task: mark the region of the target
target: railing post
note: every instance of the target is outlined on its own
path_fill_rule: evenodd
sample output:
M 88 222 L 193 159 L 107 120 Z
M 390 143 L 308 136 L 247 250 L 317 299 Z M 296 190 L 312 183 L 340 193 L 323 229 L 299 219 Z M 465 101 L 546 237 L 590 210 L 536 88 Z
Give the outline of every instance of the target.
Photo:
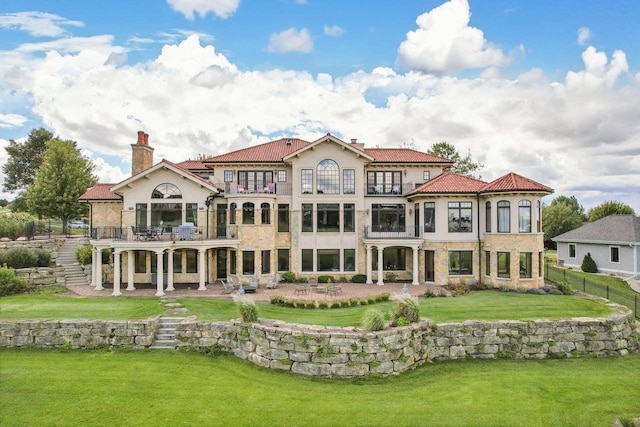
M 583 277 L 583 292 L 586 292 L 586 279 L 587 278 Z
M 638 297 L 636 293 L 634 296 L 634 308 L 635 306 L 634 314 L 636 318 L 640 318 L 640 314 L 638 310 Z
M 607 285 L 606 288 L 606 296 L 607 294 L 606 298 L 609 299 L 609 285 Z

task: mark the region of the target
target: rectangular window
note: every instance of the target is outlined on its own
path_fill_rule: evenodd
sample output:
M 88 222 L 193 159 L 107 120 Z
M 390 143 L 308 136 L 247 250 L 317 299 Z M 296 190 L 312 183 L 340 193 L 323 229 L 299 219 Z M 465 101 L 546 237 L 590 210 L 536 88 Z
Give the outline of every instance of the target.
M 278 180 L 278 182 L 286 182 L 287 180 L 287 171 L 285 170 L 278 170 L 277 174 Z
M 405 204 L 372 204 L 372 231 L 377 232 L 406 232 L 405 219 L 406 219 L 405 212 Z
M 510 252 L 497 252 L 498 270 L 498 277 L 503 278 L 510 278 Z
M 261 253 L 261 273 L 264 274 L 270 274 L 271 270 L 271 251 L 269 250 L 262 250 Z
M 312 272 L 313 270 L 313 250 L 311 249 L 302 249 L 301 270 L 304 272 Z
M 326 272 L 336 272 L 340 271 L 340 251 L 337 249 L 318 249 L 317 252 L 317 271 Z
M 140 203 L 136 204 L 136 227 L 140 229 L 146 229 L 147 225 L 148 225 L 147 218 L 147 204 L 145 203 Z
M 500 233 L 510 233 L 510 202 L 502 200 L 497 203 L 497 220 L 498 226 L 497 231 Z
M 281 272 L 285 272 L 290 270 L 290 250 L 287 248 L 283 249 L 278 249 L 278 263 L 277 270 Z
M 255 272 L 255 251 L 242 251 L 242 275 L 253 275 Z
M 491 274 L 491 260 L 490 251 L 485 251 L 485 274 L 486 276 L 490 276 Z
M 271 212 L 269 203 L 262 203 L 261 206 L 261 223 L 264 224 L 270 224 Z
M 198 263 L 197 259 L 198 255 L 198 251 L 196 250 L 190 249 L 186 249 L 186 272 L 189 273 L 197 273 L 198 271 Z
M 423 171 L 423 181 L 425 181 L 425 182 L 430 180 L 430 171 Z
M 406 270 L 406 248 L 392 247 L 388 248 L 384 248 L 383 253 L 383 270 L 386 271 L 388 270 L 393 271 L 402 271 Z M 378 257 L 373 255 L 372 260 L 372 268 L 377 271 L 378 268 Z
M 186 209 L 185 222 L 190 222 L 195 226 L 197 226 L 197 216 L 198 204 L 196 203 L 187 203 L 186 205 Z
M 527 279 L 532 278 L 532 253 L 524 252 L 520 252 L 520 278 Z
M 355 169 L 343 169 L 343 194 L 355 194 Z
M 313 232 L 313 204 L 302 204 L 302 232 Z
M 492 221 L 491 210 L 491 202 L 487 201 L 485 207 L 485 216 L 486 228 L 486 232 L 491 232 L 492 228 L 491 225 Z
M 224 182 L 232 182 L 233 180 L 233 170 L 225 170 L 224 173 Z
M 134 261 L 135 263 L 135 268 L 134 272 L 137 273 L 146 273 L 146 268 L 147 252 L 141 251 L 134 251 L 135 257 Z
M 254 193 L 259 193 L 268 192 L 270 183 L 273 186 L 273 171 L 238 171 L 238 188 L 245 192 Z
M 348 272 L 354 272 L 356 271 L 355 266 L 355 249 L 344 249 L 343 252 L 343 271 Z
M 250 202 L 244 202 L 242 208 L 242 218 L 243 224 L 254 224 L 255 222 L 255 217 L 254 204 Z
M 472 232 L 472 202 L 448 202 L 448 232 Z
M 424 232 L 435 232 L 435 202 L 424 202 Z
M 161 227 L 163 231 L 171 232 L 173 228 L 182 225 L 182 203 L 151 203 L 151 225 L 155 227 Z
M 576 244 L 569 243 L 568 246 L 568 257 L 571 258 L 576 258 Z
M 301 194 L 311 194 L 313 187 L 313 169 L 301 169 Z
M 317 232 L 333 232 L 340 231 L 340 220 L 339 204 L 317 204 Z
M 289 204 L 278 204 L 278 232 L 289 232 Z
M 173 253 L 173 273 L 181 273 L 182 271 L 182 250 L 180 249 L 176 249 Z
M 343 232 L 355 232 L 355 204 L 343 204 Z
M 473 266 L 472 261 L 473 251 L 449 251 L 449 275 L 473 275 Z
M 402 173 L 399 171 L 377 172 L 372 171 L 367 173 L 367 194 L 401 194 L 402 182 Z
M 230 256 L 229 261 L 230 274 L 236 275 L 237 271 L 237 255 L 235 250 L 230 250 L 229 255 Z
M 610 249 L 610 262 L 613 263 L 619 263 L 620 261 L 620 252 L 619 254 L 620 248 L 617 246 L 611 246 Z
M 518 209 L 519 233 L 531 233 L 531 202 L 528 200 L 521 200 L 518 205 Z

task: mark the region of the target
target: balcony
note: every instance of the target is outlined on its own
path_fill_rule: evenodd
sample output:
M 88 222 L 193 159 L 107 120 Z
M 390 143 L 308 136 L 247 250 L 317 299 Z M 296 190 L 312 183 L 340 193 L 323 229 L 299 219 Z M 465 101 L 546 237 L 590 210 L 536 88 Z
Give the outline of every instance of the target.
M 364 231 L 365 239 L 420 239 L 421 237 L 420 228 L 417 229 L 413 226 L 404 226 L 392 225 L 388 226 L 384 225 L 377 225 L 375 226 L 365 226 Z
M 413 183 L 404 183 L 406 184 L 382 185 L 376 185 L 368 184 L 366 190 L 366 194 L 369 196 L 401 196 L 406 194 L 411 191 L 415 188 Z
M 186 226 L 158 227 L 154 226 L 144 227 L 132 227 L 93 227 L 91 230 L 91 239 L 98 240 L 109 240 L 134 241 L 146 242 L 153 241 L 197 241 L 219 239 L 235 239 L 237 235 L 237 226 L 215 227 L 210 227 L 208 237 L 206 227 Z
M 257 185 L 256 183 L 249 185 L 238 184 L 237 181 L 225 182 L 225 195 L 243 195 L 247 194 L 258 195 L 285 195 L 290 196 L 292 192 L 292 185 L 289 183 L 275 183 L 275 182 Z

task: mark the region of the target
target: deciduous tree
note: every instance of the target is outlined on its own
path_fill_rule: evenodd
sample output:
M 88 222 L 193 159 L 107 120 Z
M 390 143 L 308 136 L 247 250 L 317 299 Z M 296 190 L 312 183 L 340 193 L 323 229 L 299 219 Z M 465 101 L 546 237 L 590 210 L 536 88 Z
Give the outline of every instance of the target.
M 25 142 L 21 143 L 14 140 L 10 140 L 9 144 L 5 149 L 8 155 L 8 159 L 2 170 L 5 175 L 4 188 L 5 191 L 21 191 L 25 190 L 34 183 L 35 178 L 38 168 L 42 162 L 42 158 L 47 148 L 46 143 L 53 138 L 53 134 L 46 129 L 41 128 L 31 130 Z
M 568 197 L 566 196 L 559 196 L 553 200 L 549 206 L 543 205 L 543 226 L 545 245 L 548 247 L 555 247 L 555 243 L 551 241 L 552 238 L 578 227 L 587 220 L 584 212 L 584 208 L 578 202 L 575 196 Z
M 605 201 L 599 205 L 592 208 L 587 212 L 588 221 L 591 222 L 601 219 L 607 216 L 614 215 L 624 215 L 626 214 L 635 215 L 635 211 L 628 205 L 624 203 L 617 201 Z
M 485 165 L 472 159 L 470 152 L 464 157 L 461 156 L 453 145 L 446 142 L 446 140 L 438 143 L 433 144 L 427 151 L 430 154 L 446 158 L 453 161 L 454 163 L 450 170 L 453 172 L 463 175 L 476 178 L 480 178 L 479 172 Z

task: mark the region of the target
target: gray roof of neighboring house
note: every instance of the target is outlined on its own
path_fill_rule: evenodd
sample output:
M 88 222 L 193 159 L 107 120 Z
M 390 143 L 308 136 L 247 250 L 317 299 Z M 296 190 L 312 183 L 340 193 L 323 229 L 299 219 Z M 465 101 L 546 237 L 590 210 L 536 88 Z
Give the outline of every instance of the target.
M 562 234 L 551 239 L 557 242 L 576 242 L 629 243 L 640 243 L 640 218 L 633 215 L 612 215 L 593 222 L 584 224 L 580 227 Z

